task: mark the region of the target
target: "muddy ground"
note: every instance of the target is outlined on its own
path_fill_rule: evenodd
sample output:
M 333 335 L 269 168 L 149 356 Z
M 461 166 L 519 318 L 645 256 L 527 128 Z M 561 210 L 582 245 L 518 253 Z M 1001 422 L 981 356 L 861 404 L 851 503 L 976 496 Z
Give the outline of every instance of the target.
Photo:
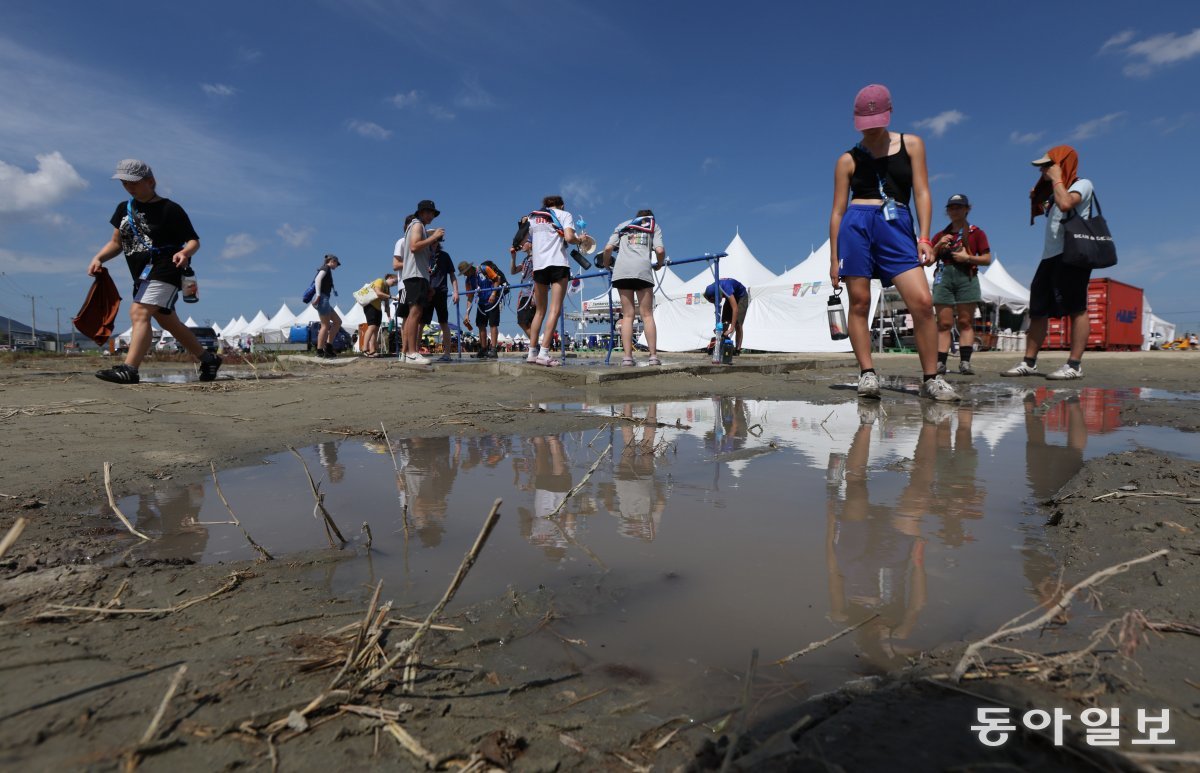
M 945 678 L 962 654 L 965 641 L 914 658 L 908 670 L 744 715 L 743 676 L 719 673 L 695 689 L 727 697 L 728 711 L 713 717 L 667 718 L 653 710 L 662 688 L 636 667 L 599 666 L 553 631 L 553 619 L 587 612 L 619 594 L 599 573 L 578 578 L 568 593 L 529 588 L 498 589 L 493 601 L 467 608 L 452 604 L 438 621 L 460 630 L 431 630 L 423 640 L 407 687 L 403 666 L 372 673 L 380 658 L 413 631 L 438 600 L 401 598 L 383 587 L 379 602 L 393 601 L 386 625 L 361 626 L 372 592 L 331 599 L 312 578 L 331 562 L 370 560 L 359 533 L 341 550 L 324 549 L 316 533 L 312 552 L 265 561 L 206 566 L 149 562 L 106 505 L 102 466 L 109 461 L 117 498 L 147 490 L 158 479 L 193 480 L 277 453 L 329 439 L 328 431 L 374 431 L 382 419 L 393 436 L 472 432 L 549 433 L 599 426 L 603 418 L 569 410 L 530 410 L 530 405 L 727 395 L 840 402 L 853 395 L 830 387 L 855 378 L 849 357 L 742 357 L 737 367 L 714 371 L 697 358 L 673 356 L 659 375 L 587 367 L 583 362 L 553 371 L 507 362 L 420 369 L 364 360 L 322 363 L 302 357 L 226 368 L 260 378 L 120 387 L 94 380 L 95 359 L 10 359 L 0 362 L 0 410 L 4 450 L 0 473 L 0 537 L 21 517 L 28 525 L 0 563 L 0 764 L 7 768 L 106 770 L 126 766 L 174 770 L 463 767 L 532 770 L 718 769 L 734 738 L 733 770 L 1181 769 L 1200 744 L 1200 464 L 1139 450 L 1090 461 L 1046 508 L 1050 540 L 1062 560 L 1064 589 L 1102 568 L 1166 548 L 1167 555 L 1136 565 L 1081 597 L 1050 626 L 982 653 L 986 664 L 958 683 Z M 981 705 L 1065 710 L 1074 717 L 1090 706 L 1122 708 L 1123 746 L 1117 751 L 1086 745 L 1074 720 L 1061 747 L 1039 732 L 1022 731 L 1001 748 L 983 747 L 968 729 Z M 1084 386 L 1192 391 L 1200 355 L 1183 352 L 1088 356 Z M 1122 411 L 1123 422 L 1200 430 L 1200 402 L 1165 399 L 1132 403 Z M 1175 746 L 1132 746 L 1137 708 L 1170 709 Z M 1013 357 L 984 353 L 975 359 L 982 377 L 962 382 L 968 399 Z M 915 357 L 891 354 L 878 362 L 883 373 L 914 373 Z M 1104 638 L 1092 634 L 1117 619 Z M 885 401 L 915 398 L 886 392 Z M 351 650 L 359 662 L 342 669 Z

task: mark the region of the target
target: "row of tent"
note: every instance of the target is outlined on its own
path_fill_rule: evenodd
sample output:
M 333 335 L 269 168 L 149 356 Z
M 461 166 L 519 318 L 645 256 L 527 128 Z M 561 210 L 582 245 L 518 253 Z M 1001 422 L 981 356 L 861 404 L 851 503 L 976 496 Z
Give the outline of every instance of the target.
M 719 264 L 720 277 L 733 277 L 751 290 L 751 301 L 745 325 L 744 348 L 763 351 L 786 352 L 850 352 L 849 340 L 830 340 L 825 312 L 832 289 L 829 279 L 830 247 L 828 240 L 800 263 L 777 276 L 755 257 L 739 234 L 735 234 Z M 714 308 L 703 299 L 703 291 L 713 280 L 713 273 L 707 265 L 685 281 L 668 265 L 656 274 L 655 309 L 660 351 L 690 351 L 706 347 L 710 340 L 714 324 Z M 231 342 L 241 338 L 256 338 L 269 344 L 288 340 L 291 328 L 318 321 L 315 308 L 308 306 L 297 316 L 285 304 L 270 318 L 261 310 L 248 322 L 244 316 L 231 319 L 225 326 L 212 325 L 220 338 Z M 1029 289 L 1012 277 L 997 257 L 980 275 L 983 303 L 1018 314 L 1026 312 L 1029 302 Z M 582 317 L 595 322 L 607 319 L 610 309 L 619 310 L 620 304 L 616 291 L 612 289 L 582 302 Z M 1154 330 L 1173 337 L 1174 326 L 1153 315 L 1147 301 L 1143 317 L 1147 342 Z M 365 321 L 362 307 L 355 303 L 348 313 L 338 311 L 345 327 L 352 330 Z M 887 298 L 879 281 L 872 282 L 871 317 Z M 933 283 L 933 267 L 926 268 L 928 282 Z

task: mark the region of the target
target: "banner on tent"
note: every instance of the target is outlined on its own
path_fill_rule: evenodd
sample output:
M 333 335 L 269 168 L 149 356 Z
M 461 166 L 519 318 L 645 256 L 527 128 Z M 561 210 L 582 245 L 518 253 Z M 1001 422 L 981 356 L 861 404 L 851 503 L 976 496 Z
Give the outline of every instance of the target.
M 816 294 L 825 283 L 822 281 L 816 281 L 814 282 L 805 282 L 797 283 L 792 285 L 792 297 L 803 297 L 809 294 Z

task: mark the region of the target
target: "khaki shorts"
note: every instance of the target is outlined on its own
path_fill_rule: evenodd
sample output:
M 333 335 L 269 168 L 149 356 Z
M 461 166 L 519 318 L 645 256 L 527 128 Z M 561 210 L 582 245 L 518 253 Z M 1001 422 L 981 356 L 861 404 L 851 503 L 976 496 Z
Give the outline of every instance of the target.
M 943 264 L 940 270 L 940 276 L 933 286 L 932 299 L 935 306 L 949 306 L 965 304 L 977 304 L 982 301 L 980 281 L 977 273 L 973 275 L 971 271 L 965 271 L 953 264 Z

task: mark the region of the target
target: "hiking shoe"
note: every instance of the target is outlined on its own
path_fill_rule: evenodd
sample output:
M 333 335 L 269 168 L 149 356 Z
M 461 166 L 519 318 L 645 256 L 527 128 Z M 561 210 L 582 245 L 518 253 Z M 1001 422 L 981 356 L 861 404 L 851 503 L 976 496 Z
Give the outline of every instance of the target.
M 223 358 L 210 352 L 204 355 L 201 359 L 199 367 L 199 381 L 204 382 L 209 382 L 214 381 L 223 362 Z
M 946 402 L 961 401 L 961 396 L 940 375 L 923 382 L 920 391 L 920 396 L 941 402 Z
M 315 352 L 315 356 L 318 358 L 325 358 L 328 356 L 323 349 L 317 349 Z
M 96 377 L 102 380 L 113 383 L 122 384 L 138 384 L 140 380 L 139 370 L 125 364 L 120 364 L 108 369 L 103 369 L 96 372 Z
M 430 360 L 426 357 L 418 353 L 405 354 L 404 361 L 407 364 L 422 365 L 426 365 L 430 363 Z
M 969 360 L 965 361 L 960 361 L 958 371 L 960 375 L 970 376 L 977 375 Z
M 1046 378 L 1050 380 L 1071 380 L 1083 378 L 1082 367 L 1075 368 L 1065 363 L 1056 370 L 1046 375 Z
M 1004 377 L 1013 377 L 1036 376 L 1041 375 L 1037 369 L 1036 365 L 1030 366 L 1022 361 L 1015 366 L 999 374 Z
M 872 399 L 880 399 L 880 382 L 877 374 L 873 372 L 860 374 L 857 390 L 858 397 Z
M 937 375 L 942 376 L 947 375 L 947 362 L 939 361 L 937 365 L 936 371 Z

